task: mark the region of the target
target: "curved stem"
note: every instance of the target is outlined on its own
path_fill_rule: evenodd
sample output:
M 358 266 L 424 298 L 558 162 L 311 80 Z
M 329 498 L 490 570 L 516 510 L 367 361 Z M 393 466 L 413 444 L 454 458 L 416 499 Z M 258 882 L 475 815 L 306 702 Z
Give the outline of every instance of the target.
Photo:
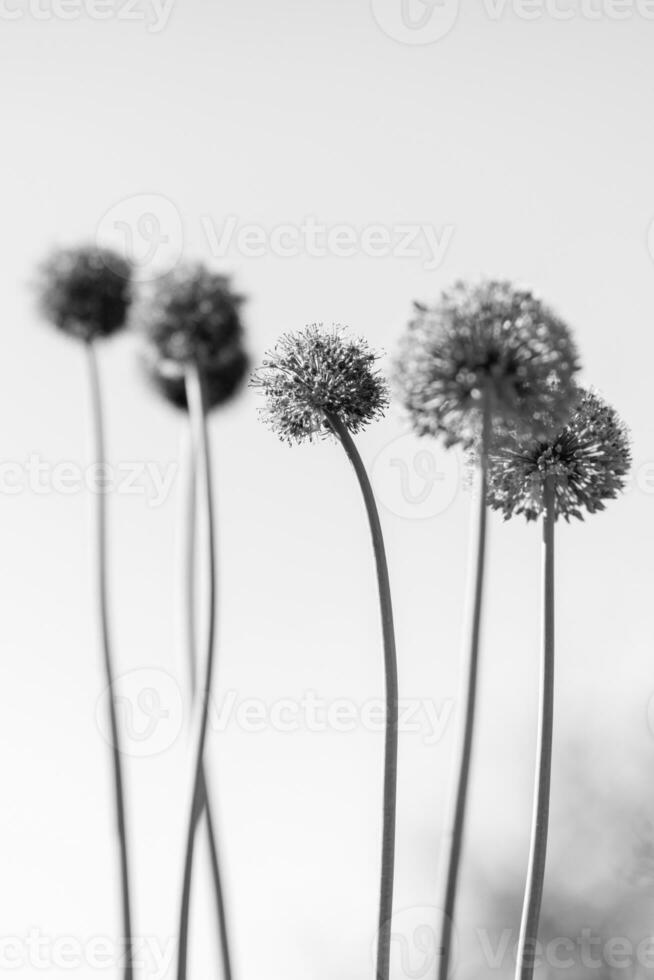
M 477 525 L 472 537 L 473 555 L 469 620 L 468 661 L 463 680 L 463 702 L 465 706 L 457 780 L 451 811 L 451 826 L 444 838 L 444 846 L 448 848 L 446 877 L 441 934 L 440 959 L 438 973 L 439 980 L 447 980 L 450 969 L 452 939 L 462 850 L 463 844 L 476 711 L 479 655 L 485 571 L 487 528 L 487 508 L 486 503 L 488 472 L 488 457 L 491 421 L 489 400 L 487 395 L 484 400 L 477 491 L 476 511 L 472 513 Z
M 348 430 L 338 417 L 330 414 L 326 416 L 332 429 L 340 440 L 354 468 L 362 493 L 370 526 L 376 565 L 383 637 L 386 701 L 386 709 L 383 803 L 382 852 L 377 957 L 377 980 L 388 980 L 390 967 L 390 947 L 393 906 L 397 786 L 398 728 L 398 675 L 390 584 L 381 525 L 371 485 L 362 460 Z
M 187 647 L 192 696 L 195 701 L 197 690 L 197 658 L 195 621 L 196 609 L 196 575 L 197 509 L 196 505 L 197 483 L 197 449 L 191 425 L 190 427 L 187 466 L 186 537 L 185 560 L 185 589 L 186 607 L 185 612 Z M 211 806 L 206 767 L 203 765 L 196 829 L 204 813 L 210 856 L 210 866 L 214 890 L 218 920 L 218 928 L 224 980 L 231 980 L 232 976 L 230 951 L 217 843 Z M 190 909 L 188 903 L 184 905 L 185 915 L 183 931 L 188 935 Z
M 104 483 L 104 472 L 106 461 L 102 394 L 96 352 L 93 340 L 88 340 L 86 347 L 92 406 L 93 443 L 95 462 L 101 474 L 101 485 L 95 496 L 95 520 L 97 575 L 97 598 L 105 680 L 109 693 L 108 705 L 111 737 L 117 831 L 119 848 L 123 937 L 126 945 L 125 965 L 123 971 L 124 980 L 133 980 L 132 932 L 125 794 L 122 769 L 120 740 L 114 693 L 115 676 L 109 626 L 107 568 L 106 487 Z
M 185 451 L 185 475 L 186 479 L 183 522 L 185 529 L 183 544 L 183 566 L 184 612 L 185 643 L 187 653 L 190 687 L 194 699 L 197 687 L 197 647 L 196 624 L 196 549 L 197 527 L 197 447 L 193 431 L 193 426 L 189 423 Z
M 203 770 L 203 782 L 202 789 L 206 819 L 207 834 L 210 854 L 211 869 L 215 896 L 223 975 L 223 980 L 232 980 L 232 973 L 230 949 L 226 915 L 224 895 L 220 870 L 219 855 L 208 786 L 206 770 Z
M 528 870 L 520 933 L 516 973 L 517 980 L 532 980 L 545 873 L 549 820 L 549 809 L 553 736 L 555 624 L 554 585 L 554 545 L 555 505 L 552 478 L 547 478 L 545 485 L 545 508 L 543 522 L 542 574 L 543 578 L 542 618 L 541 682 L 538 728 L 537 765 Z
M 207 518 L 209 600 L 205 672 L 196 695 L 197 723 L 198 729 L 192 783 L 191 804 L 187 827 L 182 890 L 180 909 L 177 975 L 178 980 L 187 980 L 188 941 L 192 873 L 197 822 L 202 811 L 204 779 L 204 753 L 208 724 L 209 703 L 213 677 L 214 661 L 216 566 L 214 536 L 214 519 L 210 448 L 206 423 L 206 407 L 201 372 L 197 365 L 193 364 L 188 367 L 186 374 L 186 389 L 191 421 L 203 463 L 205 482 L 205 498 Z

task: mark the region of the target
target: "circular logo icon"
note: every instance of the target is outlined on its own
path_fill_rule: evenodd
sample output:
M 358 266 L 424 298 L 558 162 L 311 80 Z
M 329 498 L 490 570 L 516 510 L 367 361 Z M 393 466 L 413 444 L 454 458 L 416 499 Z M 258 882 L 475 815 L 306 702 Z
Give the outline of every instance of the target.
M 120 749 L 125 755 L 143 758 L 161 754 L 172 746 L 182 731 L 184 718 L 183 698 L 177 681 L 169 674 L 157 668 L 142 668 L 125 673 L 114 681 L 112 688 L 105 689 L 98 701 L 96 709 L 96 724 L 103 737 L 109 744 L 113 744 L 108 699 L 112 696 L 116 715 Z
M 385 34 L 395 40 L 408 45 L 423 45 L 433 43 L 445 37 L 454 27 L 458 18 L 460 0 L 371 0 L 373 16 Z
M 462 467 L 460 452 L 455 449 L 447 450 L 434 440 L 422 439 L 412 434 L 405 434 L 392 441 L 379 452 L 372 464 L 372 478 L 377 496 L 387 509 L 397 516 L 408 519 L 430 519 L 445 512 L 453 502 L 460 487 Z
M 440 939 L 443 926 L 443 912 L 437 908 L 429 906 L 415 906 L 394 912 L 390 925 L 390 975 L 396 980 L 429 980 L 438 975 L 439 962 L 441 955 Z M 450 960 L 448 975 L 451 975 L 456 959 L 458 943 L 454 929 L 452 928 Z M 372 960 L 376 959 L 377 941 L 375 940 Z
M 140 194 L 123 199 L 109 209 L 98 224 L 96 236 L 97 244 L 114 249 L 133 263 L 133 279 L 138 282 L 152 281 L 164 275 L 177 265 L 183 253 L 183 229 L 181 216 L 175 205 L 166 197 L 156 194 Z

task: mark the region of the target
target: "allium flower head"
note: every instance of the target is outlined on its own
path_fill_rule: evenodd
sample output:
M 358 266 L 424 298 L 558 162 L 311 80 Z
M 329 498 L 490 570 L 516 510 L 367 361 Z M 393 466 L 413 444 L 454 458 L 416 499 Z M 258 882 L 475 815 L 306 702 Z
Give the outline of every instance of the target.
M 197 363 L 208 376 L 220 370 L 225 361 L 226 351 L 241 343 L 243 331 L 239 313 L 243 298 L 232 292 L 229 278 L 212 272 L 200 263 L 178 267 L 152 285 L 139 306 L 138 320 L 145 332 L 150 346 L 157 352 L 161 362 L 161 375 L 182 376 L 186 365 L 191 362 Z
M 36 284 L 39 305 L 43 315 L 59 329 L 80 339 L 89 340 L 114 333 L 125 325 L 131 299 L 131 284 L 132 268 L 129 262 L 110 250 L 94 246 L 56 250 L 39 268 Z
M 231 399 L 241 386 L 247 375 L 249 367 L 249 357 L 239 342 L 228 346 L 222 352 L 221 358 L 213 364 L 211 370 L 203 373 L 203 385 L 206 408 L 210 410 L 219 406 Z M 166 362 L 162 362 L 156 351 L 150 350 L 145 355 L 145 368 L 147 376 L 155 389 L 174 406 L 185 411 L 188 407 L 185 378 L 174 365 L 172 370 L 166 370 Z
M 251 383 L 263 392 L 266 402 L 261 412 L 262 417 L 281 438 L 290 444 L 332 434 L 325 415 L 336 415 L 351 433 L 356 433 L 372 421 L 382 416 L 388 403 L 388 385 L 374 365 L 380 356 L 370 349 L 363 339 L 349 337 L 341 326 L 325 330 L 321 324 L 314 324 L 297 333 L 284 335 L 272 351 L 267 354 L 260 369 L 255 374 Z
M 567 424 L 544 440 L 511 434 L 498 439 L 489 453 L 489 483 L 487 500 L 490 507 L 503 512 L 505 520 L 516 514 L 523 514 L 527 520 L 535 520 L 544 510 L 544 490 L 546 478 L 553 478 L 556 517 L 583 519 L 583 511 L 594 513 L 605 508 L 604 501 L 615 498 L 623 488 L 631 463 L 630 441 L 627 429 L 614 409 L 595 392 L 577 388 L 576 394 L 577 401 Z
M 548 421 L 564 419 L 568 413 L 572 396 L 572 378 L 579 367 L 576 349 L 567 326 L 529 291 L 503 281 L 487 281 L 477 285 L 459 282 L 443 294 L 438 304 L 431 308 L 416 304 L 414 317 L 402 342 L 396 365 L 396 380 L 399 394 L 418 435 L 444 435 L 447 444 L 472 445 L 480 432 L 482 404 L 487 396 L 493 428 L 506 425 L 543 432 Z M 558 385 L 547 384 L 552 379 L 558 379 Z

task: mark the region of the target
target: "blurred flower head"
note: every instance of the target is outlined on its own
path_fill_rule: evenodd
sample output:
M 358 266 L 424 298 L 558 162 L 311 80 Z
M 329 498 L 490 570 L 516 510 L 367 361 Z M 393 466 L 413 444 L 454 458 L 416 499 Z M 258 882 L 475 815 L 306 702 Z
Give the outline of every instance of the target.
M 95 246 L 81 247 L 55 250 L 40 266 L 35 284 L 40 309 L 44 316 L 59 329 L 80 339 L 89 340 L 112 334 L 125 326 L 131 300 L 132 265 L 113 251 Z
M 146 334 L 150 355 L 158 359 L 157 373 L 163 378 L 182 378 L 187 364 L 195 362 L 202 370 L 205 378 L 220 375 L 233 353 L 233 364 L 238 359 L 235 352 L 240 350 L 243 332 L 240 315 L 243 298 L 232 292 L 229 279 L 207 269 L 204 265 L 199 263 L 178 267 L 151 285 L 139 304 L 137 312 L 137 321 Z
M 349 337 L 342 327 L 323 328 L 322 324 L 314 324 L 297 333 L 284 335 L 272 351 L 267 354 L 260 369 L 253 376 L 252 385 L 261 390 L 265 398 L 265 406 L 261 411 L 262 418 L 280 438 L 290 443 L 312 439 L 332 433 L 325 415 L 336 415 L 351 433 L 356 433 L 372 421 L 382 416 L 388 403 L 388 385 L 375 366 L 379 355 L 370 349 L 364 339 Z
M 246 378 L 249 368 L 249 357 L 239 342 L 225 348 L 221 353 L 221 357 L 214 362 L 210 371 L 205 371 L 202 378 L 205 403 L 207 410 L 213 409 L 228 401 L 238 390 Z M 144 364 L 147 377 L 156 391 L 177 408 L 184 410 L 188 409 L 185 377 L 175 365 L 171 370 L 166 370 L 166 362 L 162 362 L 156 351 L 150 349 L 145 353 Z
M 489 456 L 488 505 L 503 512 L 505 519 L 517 514 L 523 514 L 527 520 L 535 520 L 544 510 L 544 483 L 549 477 L 553 480 L 556 517 L 583 519 L 583 510 L 592 513 L 605 509 L 605 500 L 614 499 L 623 488 L 631 463 L 631 454 L 628 430 L 614 409 L 595 392 L 577 388 L 576 403 L 567 424 L 544 440 L 514 433 L 501 436 L 494 441 Z
M 544 433 L 549 423 L 566 419 L 573 394 L 572 379 L 579 367 L 576 349 L 568 327 L 530 292 L 505 281 L 488 281 L 475 285 L 458 282 L 431 308 L 416 303 L 414 316 L 401 343 L 395 371 L 397 390 L 418 435 L 444 435 L 447 444 L 473 445 L 480 432 L 484 399 L 488 399 L 492 427 L 505 426 Z M 547 383 L 556 378 L 558 385 Z

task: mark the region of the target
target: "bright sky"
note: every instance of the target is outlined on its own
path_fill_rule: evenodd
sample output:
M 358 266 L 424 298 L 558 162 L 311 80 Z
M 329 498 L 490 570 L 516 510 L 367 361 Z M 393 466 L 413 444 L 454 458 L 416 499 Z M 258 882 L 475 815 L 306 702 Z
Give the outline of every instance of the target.
M 2 936 L 17 937 L 22 977 L 36 975 L 24 945 L 30 931 L 83 943 L 118 930 L 109 756 L 95 720 L 103 685 L 91 597 L 88 494 L 73 485 L 87 459 L 88 399 L 82 351 L 38 323 L 28 287 L 36 262 L 51 245 L 95 239 L 132 248 L 139 259 L 168 267 L 180 257 L 200 258 L 231 274 L 245 295 L 250 348 L 255 362 L 280 333 L 314 321 L 345 322 L 391 353 L 415 298 L 429 301 L 456 276 L 500 275 L 532 284 L 574 326 L 588 380 L 617 406 L 633 430 L 635 471 L 630 493 L 584 525 L 559 532 L 556 806 L 563 809 L 571 744 L 584 754 L 591 780 L 649 779 L 654 746 L 646 718 L 651 693 L 654 442 L 651 389 L 654 260 L 647 245 L 654 210 L 652 117 L 654 25 L 645 4 L 464 4 L 432 10 L 418 1 L 403 24 L 400 1 L 232 0 L 133 6 L 3 0 L 0 42 L 3 112 L 4 337 L 0 390 L 4 407 L 2 500 L 0 744 L 4 777 L 0 840 Z M 220 528 L 220 640 L 211 768 L 225 854 L 239 980 L 359 980 L 372 974 L 379 846 L 381 735 L 359 710 L 352 732 L 307 731 L 306 695 L 373 710 L 383 684 L 373 570 L 361 503 L 344 455 L 335 445 L 288 450 L 258 423 L 252 391 L 212 421 Z M 117 659 L 128 698 L 155 686 L 170 713 L 152 743 L 136 741 L 128 765 L 139 935 L 166 946 L 175 928 L 188 755 L 178 718 L 187 693 L 179 620 L 180 420 L 142 384 L 135 339 L 123 337 L 102 349 L 111 456 L 122 490 L 112 498 L 112 600 Z M 455 461 L 436 444 L 414 445 L 396 412 L 359 439 L 381 501 L 395 595 L 402 695 L 414 703 L 414 728 L 401 736 L 397 909 L 436 905 L 439 828 L 452 753 L 469 511 Z M 504 887 L 507 866 L 519 877 L 526 858 L 537 685 L 539 530 L 493 519 L 479 726 L 462 903 L 470 908 L 474 890 Z M 209 976 L 212 901 L 204 883 L 198 888 L 197 976 Z M 68 969 L 58 951 L 48 977 L 91 976 L 90 968 Z M 300 719 L 301 731 L 280 731 L 280 699 Z M 266 712 L 265 732 L 247 731 L 247 704 Z M 567 827 L 561 822 L 553 827 L 552 874 Z M 127 467 L 135 463 L 142 494 L 126 492 Z M 60 463 L 72 464 L 72 492 L 62 492 Z M 158 501 L 157 475 L 172 480 Z M 135 724 L 149 720 L 137 703 Z

